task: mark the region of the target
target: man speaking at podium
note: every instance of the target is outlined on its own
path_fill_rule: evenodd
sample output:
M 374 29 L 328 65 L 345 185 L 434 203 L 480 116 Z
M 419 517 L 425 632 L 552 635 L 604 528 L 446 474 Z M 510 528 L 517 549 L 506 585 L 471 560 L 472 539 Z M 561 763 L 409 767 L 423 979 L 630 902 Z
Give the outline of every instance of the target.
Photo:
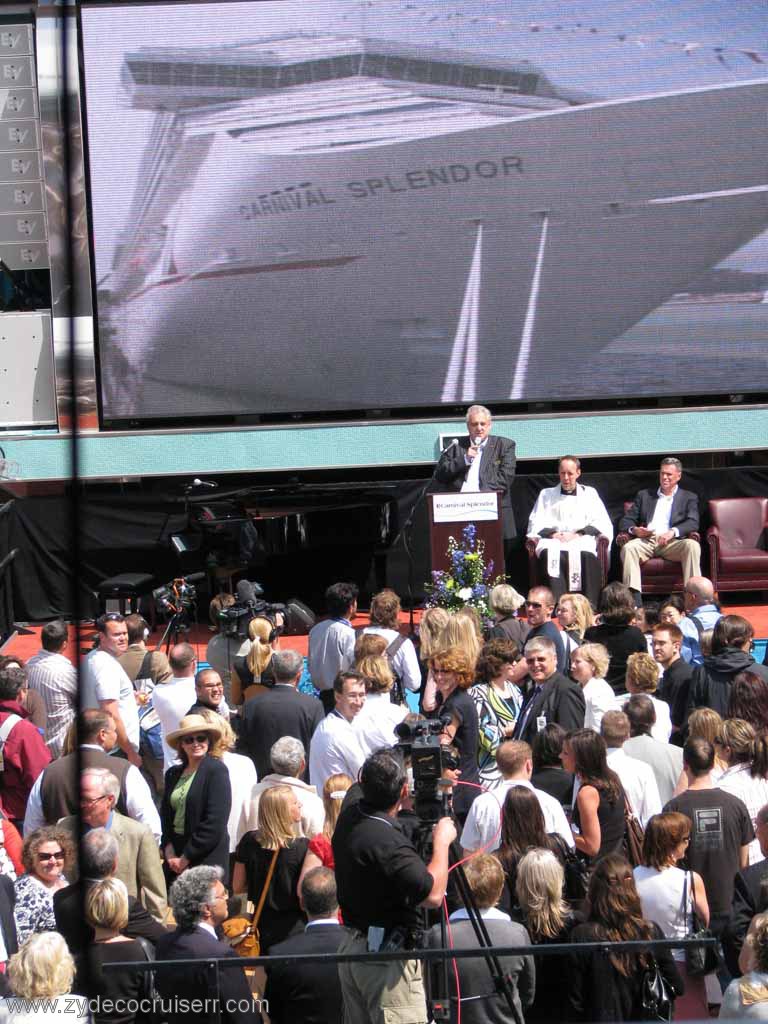
M 515 521 L 511 501 L 511 488 L 515 471 L 515 442 L 509 439 L 491 435 L 492 420 L 490 410 L 480 405 L 473 405 L 467 410 L 466 418 L 468 437 L 451 444 L 441 455 L 435 474 L 436 480 L 450 489 L 461 492 L 492 491 L 501 492 L 502 525 L 505 555 L 509 554 L 510 543 L 516 535 Z

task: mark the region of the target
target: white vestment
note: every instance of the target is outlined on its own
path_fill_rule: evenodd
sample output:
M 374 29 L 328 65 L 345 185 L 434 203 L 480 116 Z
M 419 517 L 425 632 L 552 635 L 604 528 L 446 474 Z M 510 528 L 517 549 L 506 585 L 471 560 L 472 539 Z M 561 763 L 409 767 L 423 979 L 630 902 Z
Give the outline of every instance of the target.
M 538 536 L 542 530 L 553 530 L 557 532 L 576 532 L 589 526 L 608 537 L 610 542 L 613 538 L 613 527 L 606 509 L 596 490 L 588 486 L 577 484 L 575 496 L 563 495 L 560 485 L 542 490 L 530 515 L 527 532 L 529 536 Z M 560 576 L 560 557 L 563 552 L 568 556 L 569 591 L 581 591 L 581 551 L 596 555 L 596 536 L 585 534 L 565 543 L 551 538 L 539 538 L 536 550 L 537 555 L 547 551 L 548 572 L 553 579 Z

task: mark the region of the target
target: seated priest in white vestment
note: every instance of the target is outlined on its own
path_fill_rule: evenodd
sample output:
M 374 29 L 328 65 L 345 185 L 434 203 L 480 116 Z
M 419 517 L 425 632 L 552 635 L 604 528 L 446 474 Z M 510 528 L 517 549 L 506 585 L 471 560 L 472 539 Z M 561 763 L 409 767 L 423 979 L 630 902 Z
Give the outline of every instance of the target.
M 530 516 L 527 533 L 538 541 L 536 551 L 539 561 L 539 579 L 543 585 L 549 586 L 556 599 L 566 592 L 582 592 L 596 608 L 602 583 L 600 566 L 597 557 L 597 536 L 604 533 L 612 541 L 613 527 L 608 513 L 595 488 L 577 483 L 581 471 L 579 458 L 565 456 L 560 459 L 558 470 L 560 485 L 541 490 Z

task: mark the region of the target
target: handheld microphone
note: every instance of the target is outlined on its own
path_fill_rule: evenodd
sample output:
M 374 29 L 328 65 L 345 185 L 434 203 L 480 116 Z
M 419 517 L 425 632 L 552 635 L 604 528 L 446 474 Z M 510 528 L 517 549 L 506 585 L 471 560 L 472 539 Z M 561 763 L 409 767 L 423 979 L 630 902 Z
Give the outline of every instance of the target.
M 203 480 L 199 478 L 194 478 L 191 484 L 195 487 L 203 487 L 211 489 L 215 489 L 219 486 L 217 482 Z

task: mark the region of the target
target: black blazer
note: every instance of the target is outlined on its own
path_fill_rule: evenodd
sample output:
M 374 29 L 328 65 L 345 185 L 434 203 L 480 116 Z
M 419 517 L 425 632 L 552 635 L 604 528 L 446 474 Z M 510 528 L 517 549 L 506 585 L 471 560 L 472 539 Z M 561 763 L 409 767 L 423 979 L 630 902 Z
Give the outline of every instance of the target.
M 738 872 L 735 878 L 731 914 L 729 922 L 722 939 L 726 963 L 734 977 L 740 976 L 741 972 L 738 968 L 738 958 L 753 916 L 768 908 L 768 859 L 764 859 Z
M 177 855 L 183 855 L 190 861 L 190 866 L 209 865 L 220 865 L 224 871 L 225 885 L 229 875 L 229 849 L 228 822 L 231 806 L 231 788 L 228 770 L 222 761 L 208 755 L 201 762 L 187 795 L 183 849 L 176 851 Z M 183 770 L 183 765 L 174 765 L 165 773 L 165 786 L 161 808 L 162 838 L 163 850 L 168 843 L 172 843 L 174 834 L 173 822 L 174 816 L 170 803 L 170 796 Z
M 698 497 L 695 493 L 683 490 L 679 487 L 673 499 L 670 518 L 670 528 L 677 528 L 680 538 L 684 538 L 694 531 L 699 531 L 699 514 Z M 658 488 L 639 491 L 632 505 L 619 522 L 619 532 L 627 531 L 634 526 L 647 526 L 653 516 L 658 498 Z
M 341 1021 L 343 1016 L 341 990 L 336 963 L 291 963 L 269 964 L 267 971 L 265 998 L 269 1005 L 269 1013 L 272 1024 L 327 1024 Z M 336 953 L 348 932 L 344 927 L 328 923 L 313 925 L 305 931 L 271 947 L 269 956 L 284 956 L 289 954 Z
M 18 951 L 17 935 L 14 916 L 15 892 L 13 883 L 6 875 L 0 875 L 0 927 L 7 952 L 8 958 Z M 0 978 L 0 997 L 12 996 L 13 994 L 8 983 L 6 973 L 1 973 Z
M 556 671 L 543 685 L 541 691 L 524 703 L 518 718 L 518 724 L 522 723 L 528 704 L 532 702 L 531 710 L 525 722 L 525 726 L 519 732 L 516 726 L 513 738 L 531 743 L 538 731 L 536 718 L 543 713 L 546 717 L 547 724 L 556 723 L 567 731 L 584 728 L 585 710 L 585 701 L 581 687 L 576 683 Z
M 53 898 L 53 907 L 57 930 L 64 938 L 73 956 L 81 954 L 93 942 L 94 932 L 91 926 L 86 923 L 83 912 L 85 895 L 85 891 L 82 879 L 55 892 Z M 167 933 L 167 929 L 157 922 L 137 899 L 128 895 L 128 923 L 121 933 L 130 938 L 145 938 L 154 945 Z
M 291 736 L 301 741 L 305 749 L 307 767 L 309 763 L 311 738 L 315 730 L 325 716 L 321 701 L 307 694 L 299 693 L 294 686 L 278 685 L 249 699 L 242 710 L 238 749 L 249 756 L 254 762 L 259 780 L 273 772 L 270 759 L 270 749 L 277 740 L 285 736 Z M 303 776 L 304 781 L 308 781 L 308 767 Z
M 503 529 L 503 538 L 507 540 L 516 536 L 516 529 L 511 500 L 511 488 L 514 478 L 516 461 L 515 454 L 515 441 L 494 435 L 489 435 L 481 456 L 479 479 L 480 491 L 500 491 Z M 441 455 L 435 474 L 436 480 L 453 490 L 460 491 L 470 467 L 465 463 L 465 456 L 470 444 L 470 439 L 465 437 Z
M 155 974 L 156 988 L 161 997 L 171 1005 L 174 998 L 187 1001 L 186 1006 L 182 1003 L 177 1012 L 170 1012 L 165 1016 L 169 1024 L 215 1024 L 217 1018 L 213 1003 L 216 994 L 210 983 L 207 964 L 195 964 L 188 967 L 178 966 L 168 970 L 157 970 Z M 202 928 L 182 929 L 178 927 L 167 934 L 157 943 L 156 961 L 187 960 L 202 958 L 238 958 L 234 951 Z M 252 996 L 243 968 L 224 968 L 219 971 L 221 991 L 221 1024 L 253 1024 L 256 1017 L 252 1004 Z M 193 1000 L 200 1000 L 199 1008 L 192 1011 Z

